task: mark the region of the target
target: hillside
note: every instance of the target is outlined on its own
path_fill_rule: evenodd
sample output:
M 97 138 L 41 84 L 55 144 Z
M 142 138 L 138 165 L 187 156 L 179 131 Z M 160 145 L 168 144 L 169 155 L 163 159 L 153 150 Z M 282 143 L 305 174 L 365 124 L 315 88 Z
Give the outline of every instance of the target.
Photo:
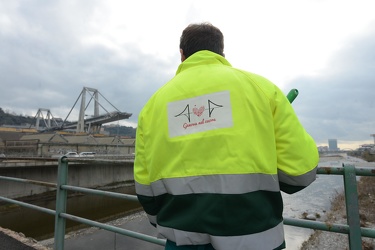
M 1 107 L 0 109 L 0 126 L 7 125 L 13 125 L 11 126 L 20 125 L 18 126 L 29 124 L 35 124 L 36 122 L 36 118 L 28 116 L 24 116 L 20 115 L 12 114 L 6 112 L 5 113 Z
M 136 133 L 136 129 L 132 127 L 122 126 L 111 127 L 107 126 L 103 126 L 104 130 L 105 131 L 112 135 L 128 136 L 132 138 L 135 138 Z

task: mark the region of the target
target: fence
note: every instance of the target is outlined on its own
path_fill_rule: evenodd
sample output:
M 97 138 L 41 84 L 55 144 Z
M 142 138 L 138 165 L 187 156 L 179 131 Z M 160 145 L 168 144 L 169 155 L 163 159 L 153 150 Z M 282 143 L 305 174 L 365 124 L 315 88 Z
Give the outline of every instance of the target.
M 67 195 L 68 191 L 75 191 L 90 194 L 100 195 L 129 200 L 136 201 L 137 197 L 133 195 L 129 195 L 68 185 L 67 181 L 68 173 L 68 159 L 65 157 L 60 157 L 58 167 L 58 177 L 57 184 L 24 179 L 0 176 L 0 180 L 12 181 L 53 187 L 57 189 L 56 200 L 56 210 L 53 210 L 0 196 L 0 200 L 44 212 L 55 216 L 55 226 L 54 249 L 59 250 L 64 250 L 65 227 L 66 219 L 74 221 L 120 234 L 163 246 L 165 245 L 165 240 L 128 230 L 76 216 L 66 213 Z M 349 239 L 349 247 L 351 250 L 358 249 L 362 249 L 362 237 L 375 238 L 375 229 L 360 227 L 359 206 L 357 188 L 357 176 L 375 176 L 375 168 L 359 168 L 349 164 L 342 167 L 319 167 L 317 173 L 331 175 L 343 175 L 347 218 L 347 224 L 333 224 L 322 222 L 299 219 L 288 218 L 284 218 L 284 224 L 292 226 L 307 228 L 344 234 L 347 234 Z

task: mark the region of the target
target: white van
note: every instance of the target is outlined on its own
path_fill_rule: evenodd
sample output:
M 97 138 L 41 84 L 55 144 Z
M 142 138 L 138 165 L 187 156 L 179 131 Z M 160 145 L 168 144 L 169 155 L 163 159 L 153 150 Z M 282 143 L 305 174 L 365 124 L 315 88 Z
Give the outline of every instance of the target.
M 93 152 L 83 152 L 79 153 L 79 156 L 82 157 L 95 157 L 95 154 L 97 153 Z
M 64 154 L 64 156 L 69 157 L 79 157 L 78 153 L 76 152 L 66 152 L 68 153 Z

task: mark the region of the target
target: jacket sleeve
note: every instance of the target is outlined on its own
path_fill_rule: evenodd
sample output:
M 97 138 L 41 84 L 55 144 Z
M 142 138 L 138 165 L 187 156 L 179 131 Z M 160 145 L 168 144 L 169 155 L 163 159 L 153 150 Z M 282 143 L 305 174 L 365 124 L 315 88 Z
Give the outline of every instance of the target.
M 284 94 L 277 88 L 275 94 L 274 122 L 275 130 L 275 135 L 277 155 L 278 173 L 278 177 L 281 191 L 291 194 L 299 191 L 311 184 L 316 178 L 316 171 L 319 160 L 319 157 L 316 145 L 313 139 L 305 130 L 295 113 L 291 105 Z
M 149 173 L 147 169 L 147 165 L 145 147 L 144 137 L 143 124 L 142 111 L 139 117 L 138 124 L 136 132 L 135 159 L 134 164 L 134 176 L 136 193 L 139 201 L 142 206 L 147 214 L 152 225 L 156 225 L 156 215 L 160 207 L 157 204 L 157 197 L 154 197 L 151 187 L 150 178 Z

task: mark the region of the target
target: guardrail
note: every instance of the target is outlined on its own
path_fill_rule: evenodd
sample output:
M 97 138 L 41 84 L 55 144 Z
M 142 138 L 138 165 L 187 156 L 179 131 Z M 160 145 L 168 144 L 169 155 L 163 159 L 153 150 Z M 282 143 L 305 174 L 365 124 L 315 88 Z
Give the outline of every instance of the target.
M 76 216 L 71 214 L 66 213 L 67 191 L 76 191 L 84 193 L 107 196 L 126 200 L 137 201 L 137 196 L 74 186 L 70 186 L 67 182 L 68 176 L 68 159 L 65 157 L 60 157 L 58 167 L 58 177 L 57 184 L 10 177 L 0 176 L 0 180 L 13 181 L 53 187 L 57 188 L 56 201 L 56 210 L 49 209 L 8 198 L 0 196 L 0 200 L 44 212 L 55 216 L 54 250 L 64 250 L 65 227 L 66 219 L 74 221 L 120 234 L 163 246 L 165 245 L 165 240 L 159 239 L 155 237 L 128 230 Z M 302 219 L 284 218 L 284 224 L 292 226 L 307 228 L 344 234 L 347 234 L 349 239 L 349 248 L 352 250 L 362 249 L 362 237 L 375 238 L 375 229 L 365 228 L 360 226 L 359 208 L 357 188 L 357 176 L 375 176 L 375 168 L 359 168 L 349 164 L 343 164 L 343 167 L 319 167 L 317 173 L 329 175 L 343 175 L 347 218 L 347 224 L 333 224 L 324 222 L 312 221 Z

